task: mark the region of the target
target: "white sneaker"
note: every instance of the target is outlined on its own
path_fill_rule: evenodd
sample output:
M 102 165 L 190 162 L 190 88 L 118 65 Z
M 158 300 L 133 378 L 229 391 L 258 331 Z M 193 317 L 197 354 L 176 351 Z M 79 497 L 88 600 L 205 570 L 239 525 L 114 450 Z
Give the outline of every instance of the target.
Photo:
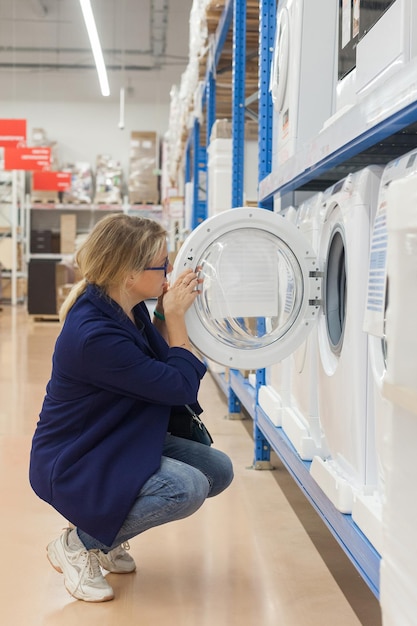
M 136 565 L 134 560 L 127 552 L 130 548 L 128 542 L 125 542 L 107 553 L 100 551 L 98 551 L 97 557 L 100 564 L 104 569 L 112 573 L 130 573 L 136 570 Z
M 52 566 L 59 572 L 64 574 L 64 583 L 67 590 L 72 596 L 78 599 L 90 602 L 100 602 L 110 600 L 114 598 L 114 594 L 113 590 L 103 576 L 98 559 L 98 550 L 87 550 L 86 548 L 76 549 L 70 548 L 68 544 L 68 534 L 73 531 L 68 528 L 59 538 L 50 543 L 47 547 L 47 556 Z

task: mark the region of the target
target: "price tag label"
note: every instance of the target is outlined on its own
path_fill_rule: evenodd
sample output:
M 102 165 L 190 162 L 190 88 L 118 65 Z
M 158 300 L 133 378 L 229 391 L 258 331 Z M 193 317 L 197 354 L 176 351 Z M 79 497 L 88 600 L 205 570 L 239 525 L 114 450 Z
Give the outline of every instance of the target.
M 44 171 L 34 171 L 32 179 L 32 190 L 37 191 L 64 191 L 71 187 L 71 173 L 66 172 Z
M 0 147 L 16 147 L 20 144 L 26 144 L 27 127 L 27 123 L 25 119 L 0 119 Z
M 39 170 L 49 170 L 51 162 L 51 149 L 48 147 L 28 147 L 18 148 L 6 147 L 4 151 L 4 170 L 26 170 L 30 171 Z

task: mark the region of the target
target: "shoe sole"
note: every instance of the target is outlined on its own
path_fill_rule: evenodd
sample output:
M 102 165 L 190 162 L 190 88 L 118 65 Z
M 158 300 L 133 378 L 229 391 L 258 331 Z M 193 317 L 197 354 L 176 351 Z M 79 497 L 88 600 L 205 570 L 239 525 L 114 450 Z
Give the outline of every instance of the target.
M 109 595 L 99 599 L 88 598 L 79 596 L 74 593 L 65 585 L 65 587 L 69 594 L 76 599 L 90 603 L 97 603 L 106 602 L 110 601 L 114 599 L 114 594 Z
M 63 573 L 62 569 L 57 560 L 54 556 L 49 549 L 49 546 L 47 546 L 47 556 L 48 560 L 54 569 L 58 572 L 62 574 Z
M 100 565 L 104 571 L 115 574 L 120 574 L 125 575 L 123 574 L 128 574 L 136 572 L 136 565 L 132 568 L 134 569 L 126 570 L 118 569 L 114 568 L 112 569 L 108 569 L 105 565 L 100 562 Z

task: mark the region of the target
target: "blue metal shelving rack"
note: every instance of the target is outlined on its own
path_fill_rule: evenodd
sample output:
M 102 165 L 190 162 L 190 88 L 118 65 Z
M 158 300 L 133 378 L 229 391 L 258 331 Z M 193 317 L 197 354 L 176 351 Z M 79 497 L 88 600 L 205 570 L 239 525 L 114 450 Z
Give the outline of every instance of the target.
M 244 144 L 245 100 L 245 83 L 246 61 L 246 3 L 239 0 L 234 0 L 233 5 L 233 40 L 232 107 L 232 207 L 240 207 L 243 205 L 244 186 Z M 239 54 L 235 53 L 239 50 Z
M 312 184 L 318 184 L 326 172 L 335 175 L 349 168 L 353 171 L 376 161 L 383 164 L 408 151 L 412 140 L 417 146 L 417 91 L 388 115 L 369 128 L 365 123 L 366 105 L 363 110 L 364 129 L 342 145 L 337 145 L 338 121 L 334 125 L 334 130 L 326 129 L 319 137 L 322 158 L 294 171 L 293 163 L 284 166 L 280 172 L 271 172 L 272 138 L 272 105 L 269 90 L 269 76 L 275 35 L 276 13 L 276 0 L 260 0 L 259 83 L 259 206 L 270 211 L 273 207 L 273 196 L 304 188 L 313 189 Z M 217 382 L 228 398 L 229 413 L 239 413 L 242 406 L 254 420 L 254 466 L 269 462 L 271 448 L 275 451 L 374 594 L 379 598 L 379 580 L 380 556 L 353 521 L 351 516 L 338 512 L 310 475 L 310 463 L 302 460 L 281 428 L 275 427 L 257 403 L 257 390 L 265 381 L 265 370 L 257 370 L 255 388 L 238 371 L 232 370 L 228 381 L 217 375 Z M 215 71 L 228 31 L 233 23 L 233 90 L 232 94 L 233 164 L 233 176 L 232 207 L 242 206 L 243 200 L 243 183 L 245 86 L 246 3 L 235 0 L 227 0 L 216 34 L 216 48 L 213 55 L 213 66 L 208 68 L 206 76 L 207 144 L 215 117 Z M 392 80 L 392 92 L 401 94 L 400 83 L 396 91 L 395 76 Z M 349 125 L 353 120 L 351 111 L 341 123 Z M 328 146 L 334 147 L 326 152 Z
M 275 33 L 276 13 L 276 3 L 265 0 L 260 0 L 260 28 L 259 51 L 259 136 L 258 141 L 259 145 L 258 158 L 258 177 L 259 183 L 271 173 L 272 165 L 272 124 L 273 110 L 271 94 L 269 90 L 270 72 Z M 269 210 L 273 210 L 273 202 L 271 197 L 260 201 L 258 205 Z
M 200 145 L 200 122 L 195 119 L 192 135 L 187 142 L 185 160 L 185 183 L 193 181 L 192 210 L 192 216 L 191 227 L 194 229 L 207 218 L 207 190 L 206 186 L 207 162 L 207 156 L 206 149 Z
M 260 24 L 258 80 L 258 180 L 260 181 L 270 174 L 272 166 L 272 101 L 269 89 L 270 70 L 275 32 L 276 14 L 276 3 L 260 0 L 260 10 L 259 14 Z M 267 467 L 270 462 L 270 453 L 271 447 L 265 435 L 259 427 L 256 416 L 257 395 L 260 387 L 266 383 L 265 368 L 256 371 L 256 382 L 253 435 L 254 439 L 254 467 Z M 269 198 L 263 202 L 259 202 L 259 206 L 267 210 L 273 210 L 273 199 Z M 263 328 L 259 328 L 265 320 L 258 320 L 258 331 L 262 333 Z
M 351 515 L 343 514 L 336 509 L 311 476 L 309 471 L 311 462 L 302 461 L 282 429 L 273 424 L 259 406 L 256 406 L 256 422 L 258 427 L 277 454 L 304 494 L 317 512 L 376 597 L 379 598 L 379 576 L 380 556 L 353 521 Z

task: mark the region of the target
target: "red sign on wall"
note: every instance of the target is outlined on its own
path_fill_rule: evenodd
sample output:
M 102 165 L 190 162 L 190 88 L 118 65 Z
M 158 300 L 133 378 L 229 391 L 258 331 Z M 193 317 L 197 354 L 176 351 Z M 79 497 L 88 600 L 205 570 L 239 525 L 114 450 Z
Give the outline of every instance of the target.
M 64 191 L 71 187 L 71 173 L 66 172 L 46 171 L 34 171 L 32 179 L 32 190 L 37 191 Z
M 32 147 L 16 148 L 6 147 L 4 151 L 4 170 L 27 170 L 31 171 L 38 170 L 49 170 L 51 162 L 51 149 L 48 147 Z
M 16 147 L 17 145 L 26 143 L 27 129 L 27 123 L 25 119 L 0 119 L 0 147 Z

